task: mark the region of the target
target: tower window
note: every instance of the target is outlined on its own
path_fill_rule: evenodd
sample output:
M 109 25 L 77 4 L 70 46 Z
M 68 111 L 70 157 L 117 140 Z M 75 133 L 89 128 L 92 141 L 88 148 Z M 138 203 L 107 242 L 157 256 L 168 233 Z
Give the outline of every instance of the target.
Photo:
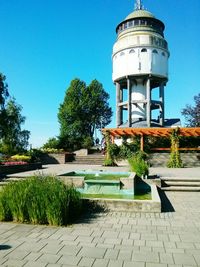
M 141 49 L 141 52 L 147 52 L 147 50 L 148 49 L 145 48 Z
M 131 54 L 131 53 L 135 53 L 135 51 L 136 50 L 132 49 L 128 52 Z
M 166 57 L 165 56 L 165 53 L 163 52 L 162 51 L 162 56 Z
M 157 54 L 158 54 L 158 52 L 155 48 L 152 52 L 152 53 Z

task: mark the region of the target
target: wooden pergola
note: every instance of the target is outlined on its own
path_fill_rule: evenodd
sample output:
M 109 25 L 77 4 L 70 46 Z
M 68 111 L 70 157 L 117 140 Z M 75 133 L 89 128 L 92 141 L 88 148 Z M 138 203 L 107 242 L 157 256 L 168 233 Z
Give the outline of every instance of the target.
M 175 128 L 106 128 L 102 129 L 103 134 L 109 133 L 111 137 L 112 143 L 114 143 L 115 136 L 116 138 L 125 137 L 140 136 L 140 147 L 143 152 L 144 148 L 144 136 L 164 137 L 167 137 L 171 135 L 173 130 L 178 128 L 179 130 L 179 135 L 181 136 L 192 137 L 196 137 L 200 136 L 200 127 L 195 127 L 191 128 L 187 127 L 183 128 L 181 127 L 177 127 Z

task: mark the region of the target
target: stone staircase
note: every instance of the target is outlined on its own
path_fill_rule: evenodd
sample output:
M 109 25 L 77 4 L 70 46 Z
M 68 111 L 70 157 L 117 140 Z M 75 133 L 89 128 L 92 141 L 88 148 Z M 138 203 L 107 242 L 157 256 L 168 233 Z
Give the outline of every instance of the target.
M 100 153 L 96 153 L 92 154 L 88 154 L 87 156 L 75 156 L 75 160 L 71 162 L 67 162 L 67 164 L 75 164 L 92 165 L 101 165 L 102 167 L 105 157 Z
M 161 177 L 161 189 L 165 191 L 175 191 L 200 192 L 200 178 L 191 178 L 171 177 Z

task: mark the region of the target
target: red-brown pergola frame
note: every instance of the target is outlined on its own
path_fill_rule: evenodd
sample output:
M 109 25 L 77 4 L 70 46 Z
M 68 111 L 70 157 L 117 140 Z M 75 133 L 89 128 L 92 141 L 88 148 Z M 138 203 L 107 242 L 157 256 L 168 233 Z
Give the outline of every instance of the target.
M 135 136 L 139 136 L 141 137 L 140 146 L 141 150 L 144 150 L 144 136 L 166 137 L 170 136 L 173 130 L 178 128 L 179 130 L 179 134 L 180 136 L 184 136 L 191 137 L 191 136 L 196 137 L 200 136 L 200 127 L 195 127 L 191 128 L 187 127 L 184 128 L 180 127 L 176 127 L 172 128 L 106 128 L 102 129 L 103 134 L 107 133 L 106 132 L 110 134 L 112 141 L 113 144 L 114 142 L 114 138 L 117 137 L 121 137 L 125 136 L 128 137 Z

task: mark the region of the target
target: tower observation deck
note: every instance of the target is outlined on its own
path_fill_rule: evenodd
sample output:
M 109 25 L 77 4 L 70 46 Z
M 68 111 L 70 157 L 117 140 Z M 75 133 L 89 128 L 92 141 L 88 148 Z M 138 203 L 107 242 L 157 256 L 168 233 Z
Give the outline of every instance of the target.
M 164 37 L 164 33 L 165 25 L 151 13 L 144 9 L 141 0 L 137 0 L 135 4 L 135 8 L 133 12 L 128 15 L 116 28 L 117 39 L 113 47 L 112 59 L 113 63 L 113 68 L 112 79 L 116 86 L 116 103 L 117 109 L 116 113 L 117 127 L 140 127 L 165 126 L 164 101 L 164 88 L 168 80 L 168 61 L 169 55 L 168 44 Z M 152 98 L 152 91 L 157 88 L 159 90 L 158 99 L 154 100 Z M 156 109 L 158 110 L 158 119 L 152 119 L 152 111 Z

